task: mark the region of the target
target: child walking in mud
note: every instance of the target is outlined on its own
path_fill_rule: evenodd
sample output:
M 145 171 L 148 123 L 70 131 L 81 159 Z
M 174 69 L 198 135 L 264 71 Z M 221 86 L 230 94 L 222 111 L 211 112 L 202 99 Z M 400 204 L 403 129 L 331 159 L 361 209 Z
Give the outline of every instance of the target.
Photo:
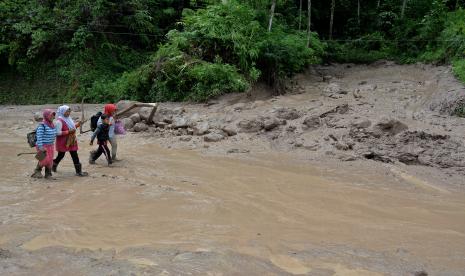
M 95 162 L 101 155 L 103 153 L 107 159 L 108 165 L 112 164 L 112 157 L 109 149 L 107 145 L 110 138 L 109 135 L 110 124 L 109 120 L 109 116 L 104 113 L 101 117 L 102 123 L 97 127 L 91 138 L 90 145 L 93 145 L 94 138 L 97 138 L 98 147 L 97 151 L 91 153 L 89 161 L 90 164 L 95 164 Z

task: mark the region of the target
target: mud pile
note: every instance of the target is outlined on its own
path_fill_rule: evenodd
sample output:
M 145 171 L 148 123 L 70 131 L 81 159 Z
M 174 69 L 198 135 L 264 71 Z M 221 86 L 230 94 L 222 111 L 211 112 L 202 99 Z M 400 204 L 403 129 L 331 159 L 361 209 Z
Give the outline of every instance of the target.
M 271 96 L 261 93 L 259 88 L 251 99 L 241 95 L 229 95 L 205 104 L 161 104 L 152 122 L 147 122 L 149 108 L 137 110 L 128 118 L 123 119 L 127 128 L 135 132 L 147 132 L 154 137 L 160 138 L 160 143 L 170 147 L 185 148 L 208 148 L 214 152 L 245 153 L 272 149 L 304 155 L 310 159 L 333 159 L 347 161 L 366 159 L 390 163 L 400 162 L 409 165 L 418 165 L 452 169 L 462 175 L 465 164 L 465 150 L 464 143 L 465 123 L 463 118 L 449 116 L 465 96 L 465 88 L 451 76 L 449 67 L 434 67 L 420 64 L 407 66 L 400 66 L 387 62 L 366 66 L 341 65 L 311 68 L 306 74 L 296 77 L 289 88 L 289 95 Z M 132 102 L 122 102 L 118 104 L 121 109 Z

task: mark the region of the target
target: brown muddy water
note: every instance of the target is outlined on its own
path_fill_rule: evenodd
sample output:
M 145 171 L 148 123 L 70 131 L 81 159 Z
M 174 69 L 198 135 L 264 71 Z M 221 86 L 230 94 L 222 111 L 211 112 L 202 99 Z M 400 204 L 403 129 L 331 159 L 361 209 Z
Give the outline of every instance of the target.
M 32 180 L 29 176 L 35 164 L 31 156 L 16 157 L 16 153 L 28 150 L 24 135 L 33 125 L 18 129 L 14 116 L 2 116 L 0 123 L 0 258 L 0 275 L 279 275 L 296 274 L 319 275 L 411 275 L 423 271 L 431 275 L 465 275 L 465 193 L 455 191 L 418 179 L 394 167 L 391 174 L 379 174 L 368 167 L 353 171 L 346 167 L 326 169 L 317 164 L 297 163 L 289 155 L 272 153 L 240 158 L 221 156 L 206 156 L 194 151 L 165 149 L 157 146 L 156 140 L 142 135 L 129 134 L 119 140 L 122 161 L 108 168 L 101 159 L 96 166 L 87 165 L 88 136 L 80 136 L 80 157 L 90 175 L 86 178 L 75 178 L 70 157 L 66 157 L 54 181 Z

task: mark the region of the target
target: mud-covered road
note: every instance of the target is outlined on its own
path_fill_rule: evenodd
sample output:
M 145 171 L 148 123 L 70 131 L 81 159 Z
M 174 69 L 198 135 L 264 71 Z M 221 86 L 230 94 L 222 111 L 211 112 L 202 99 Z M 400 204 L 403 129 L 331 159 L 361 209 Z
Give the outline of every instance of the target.
M 445 67 L 381 65 L 377 67 L 347 67 L 343 65 L 316 69 L 296 79 L 295 92 L 285 96 L 271 97 L 257 91 L 250 100 L 241 95 L 228 96 L 205 105 L 182 104 L 165 104 L 160 110 L 158 126 L 120 137 L 119 148 L 122 161 L 108 168 L 102 160 L 91 166 L 86 163 L 90 149 L 87 134 L 79 136 L 81 160 L 90 177 L 75 178 L 70 157 L 66 157 L 54 180 L 34 180 L 29 177 L 35 164 L 31 156 L 16 157 L 17 153 L 29 150 L 24 135 L 35 126 L 31 116 L 44 106 L 1 106 L 0 114 L 0 275 L 282 275 L 295 274 L 318 275 L 465 275 L 465 185 L 463 181 L 462 158 L 464 119 L 445 115 L 447 98 L 437 94 L 452 89 L 464 89 L 452 79 Z M 208 123 L 207 132 L 191 135 L 188 127 L 173 127 L 183 117 L 188 125 L 194 116 L 198 123 L 191 128 L 198 133 L 201 124 Z M 167 119 L 163 111 L 182 107 L 183 111 Z M 87 114 L 92 114 L 99 106 L 88 106 Z M 244 119 L 259 123 L 243 123 Z M 270 120 L 277 123 L 270 129 Z

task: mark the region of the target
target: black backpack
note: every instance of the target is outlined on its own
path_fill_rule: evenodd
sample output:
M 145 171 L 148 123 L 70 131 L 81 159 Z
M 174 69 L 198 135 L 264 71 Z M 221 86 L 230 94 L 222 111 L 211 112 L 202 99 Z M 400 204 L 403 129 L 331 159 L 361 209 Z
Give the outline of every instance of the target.
M 37 138 L 36 131 L 37 133 L 37 129 L 41 124 L 44 129 L 45 132 L 45 124 L 41 123 L 36 129 L 35 131 L 28 133 L 27 134 L 27 141 L 31 148 L 36 146 Z
M 90 118 L 90 125 L 91 131 L 96 131 L 94 130 L 98 127 L 97 126 L 98 121 L 102 114 L 102 112 L 99 112 L 97 113 Z

